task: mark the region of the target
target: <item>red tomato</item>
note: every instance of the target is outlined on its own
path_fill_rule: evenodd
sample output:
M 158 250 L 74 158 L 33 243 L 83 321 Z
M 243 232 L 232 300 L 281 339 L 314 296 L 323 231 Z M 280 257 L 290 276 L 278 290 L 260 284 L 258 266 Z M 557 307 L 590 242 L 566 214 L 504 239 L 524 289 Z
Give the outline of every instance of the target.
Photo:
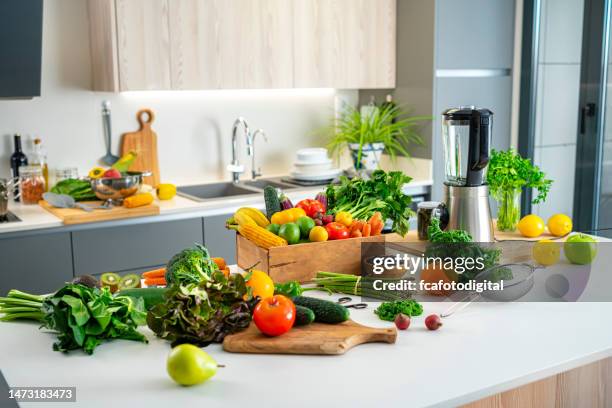
M 317 212 L 325 213 L 326 209 L 324 205 L 320 202 L 316 200 L 312 199 L 304 199 L 297 203 L 295 207 L 301 208 L 305 211 L 307 216 L 314 218 Z
M 296 312 L 294 303 L 288 298 L 282 295 L 277 295 L 261 300 L 256 306 L 253 313 L 253 320 L 258 329 L 263 333 L 269 336 L 278 336 L 283 334 L 290 330 L 294 324 Z
M 331 222 L 325 226 L 329 236 L 329 240 L 336 240 L 349 238 L 350 233 L 348 228 L 344 225 L 340 223 L 336 222 Z

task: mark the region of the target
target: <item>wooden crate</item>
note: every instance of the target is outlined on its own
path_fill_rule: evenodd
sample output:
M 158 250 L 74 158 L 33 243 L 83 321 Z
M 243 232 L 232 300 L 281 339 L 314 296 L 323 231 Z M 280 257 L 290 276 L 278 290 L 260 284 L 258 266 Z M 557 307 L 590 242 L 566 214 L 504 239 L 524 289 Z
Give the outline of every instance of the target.
M 237 262 L 238 266 L 245 269 L 259 262 L 256 268 L 266 272 L 276 282 L 284 282 L 292 280 L 307 282 L 314 278 L 318 271 L 324 271 L 360 275 L 361 267 L 361 242 L 385 242 L 387 235 L 381 235 L 365 238 L 354 238 L 322 242 L 315 242 L 278 247 L 274 247 L 267 250 L 257 246 L 247 239 L 236 233 Z

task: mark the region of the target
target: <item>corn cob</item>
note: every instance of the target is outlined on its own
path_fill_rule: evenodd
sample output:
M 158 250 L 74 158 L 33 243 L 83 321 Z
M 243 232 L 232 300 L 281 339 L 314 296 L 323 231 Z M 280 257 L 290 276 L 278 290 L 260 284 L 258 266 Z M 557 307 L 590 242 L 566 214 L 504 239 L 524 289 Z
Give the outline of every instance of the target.
M 246 214 L 254 220 L 260 227 L 264 227 L 264 228 L 270 224 L 269 220 L 267 218 L 261 211 L 255 208 L 247 207 L 242 207 L 236 212 L 241 212 Z
M 288 244 L 286 240 L 257 225 L 246 224 L 242 225 L 233 225 L 228 227 L 237 230 L 240 234 L 255 244 L 265 249 L 268 249 L 272 247 L 283 246 L 287 246 Z
M 237 211 L 234 215 L 233 218 L 234 222 L 239 225 L 257 225 L 257 223 L 248 215 L 244 212 Z

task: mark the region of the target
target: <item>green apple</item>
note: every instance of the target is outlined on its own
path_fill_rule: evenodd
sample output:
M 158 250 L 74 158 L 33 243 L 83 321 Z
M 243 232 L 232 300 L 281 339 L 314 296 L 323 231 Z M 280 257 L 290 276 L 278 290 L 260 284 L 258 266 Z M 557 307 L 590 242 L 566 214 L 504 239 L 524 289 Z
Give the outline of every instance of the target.
M 572 264 L 585 265 L 592 263 L 597 254 L 597 240 L 586 234 L 577 233 L 569 236 L 564 244 L 564 252 L 566 257 Z

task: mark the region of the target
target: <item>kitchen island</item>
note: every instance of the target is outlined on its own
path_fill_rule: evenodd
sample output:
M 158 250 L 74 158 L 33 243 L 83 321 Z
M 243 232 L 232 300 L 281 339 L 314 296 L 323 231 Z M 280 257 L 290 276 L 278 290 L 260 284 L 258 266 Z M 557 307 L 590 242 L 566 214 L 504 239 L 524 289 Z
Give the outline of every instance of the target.
M 170 348 L 168 342 L 156 339 L 148 329 L 143 329 L 150 341 L 149 345 L 125 340 L 102 344 L 91 357 L 79 351 L 67 354 L 52 351 L 53 335 L 41 332 L 35 323 L 0 323 L 0 368 L 10 386 L 76 386 L 76 406 L 91 407 L 128 406 L 165 407 L 169 406 L 244 407 L 318 406 L 375 407 L 381 406 L 414 407 L 432 406 L 451 407 L 472 402 L 599 361 L 606 359 L 608 382 L 589 384 L 598 379 L 573 370 L 556 383 L 547 380 L 538 383 L 541 391 L 522 391 L 525 404 L 554 406 L 554 398 L 563 398 L 567 406 L 589 406 L 595 397 L 602 406 L 610 406 L 612 399 L 609 376 L 612 370 L 612 326 L 606 323 L 612 313 L 612 303 L 476 303 L 444 320 L 444 326 L 435 332 L 426 330 L 423 323 L 425 315 L 446 311 L 449 303 L 424 303 L 424 316 L 415 317 L 408 331 L 399 332 L 396 344 L 363 344 L 339 356 L 262 355 L 226 353 L 219 344 L 204 348 L 224 367 L 206 384 L 185 388 L 174 384 L 166 374 L 165 363 Z M 390 327 L 390 323 L 380 321 L 373 313 L 376 303 L 370 303 L 367 309 L 351 311 L 352 318 L 362 324 L 378 327 Z M 581 396 L 569 390 L 578 386 Z M 38 406 L 34 403 L 22 403 L 23 407 Z M 325 293 L 316 295 L 327 298 Z

